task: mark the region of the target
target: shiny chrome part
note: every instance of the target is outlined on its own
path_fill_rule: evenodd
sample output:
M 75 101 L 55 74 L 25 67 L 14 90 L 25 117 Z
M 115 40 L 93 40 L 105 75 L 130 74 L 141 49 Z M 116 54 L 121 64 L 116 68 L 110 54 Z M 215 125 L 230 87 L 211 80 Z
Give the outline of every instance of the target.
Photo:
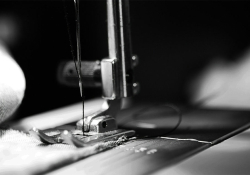
M 132 58 L 132 64 L 133 68 L 137 66 L 139 63 L 139 59 L 137 55 L 133 55 Z
M 107 0 L 107 7 L 108 29 L 109 56 L 109 59 L 102 60 L 101 64 L 103 91 L 103 97 L 110 100 L 117 99 L 125 97 L 133 96 L 133 73 L 131 48 L 130 29 L 129 6 L 129 0 Z
M 106 99 L 113 100 L 117 98 L 117 81 L 115 81 L 117 78 L 115 73 L 113 72 L 116 72 L 116 68 L 117 62 L 116 64 L 116 59 L 103 59 L 101 62 L 101 74 L 102 80 L 103 94 L 103 98 Z
M 88 145 L 84 143 L 83 143 L 79 140 L 74 137 L 71 133 L 66 130 L 62 133 L 61 132 L 61 136 L 67 144 L 72 145 L 78 147 L 85 147 Z
M 117 126 L 115 118 L 108 116 L 100 116 L 92 120 L 92 121 L 90 125 L 90 131 L 88 132 L 95 133 L 102 133 L 110 131 L 117 129 Z
M 83 86 L 88 88 L 95 87 L 102 87 L 101 68 L 101 62 L 98 60 L 94 61 L 81 61 L 81 75 Z M 58 81 L 63 84 L 69 86 L 79 86 L 79 83 L 78 72 L 75 68 L 75 64 L 74 61 L 69 61 L 65 62 L 62 62 L 58 67 Z M 105 83 L 109 82 L 113 82 L 113 74 L 112 74 L 115 70 L 114 64 L 111 59 L 103 59 L 103 68 L 102 66 L 103 73 L 102 77 L 108 78 L 108 80 L 104 80 Z M 137 55 L 133 55 L 131 59 L 132 61 L 132 67 L 133 69 L 139 64 L 139 60 Z M 111 95 L 107 95 L 113 93 L 107 93 L 106 89 L 104 93 L 104 94 L 108 94 L 103 96 L 109 96 L 114 97 Z M 110 70 L 111 74 L 107 75 L 109 70 Z M 113 83 L 109 83 L 105 86 L 107 86 Z M 112 67 L 112 69 L 111 70 L 108 66 Z M 112 85 L 111 88 L 113 88 L 114 89 Z M 108 63 L 105 62 L 107 61 Z
M 121 107 L 121 99 L 116 99 L 114 100 L 110 100 L 104 101 L 104 102 L 101 109 L 91 115 L 86 116 L 82 119 L 77 122 L 76 126 L 78 130 L 82 130 L 82 127 L 84 132 L 90 132 L 90 125 L 91 127 L 91 124 L 93 129 L 93 125 L 92 122 L 97 123 L 101 123 L 100 118 L 98 119 L 96 119 L 97 117 L 104 116 L 104 117 L 102 117 L 103 122 L 106 122 L 105 118 L 106 116 L 110 124 L 111 120 L 109 119 L 108 118 L 114 118 Z M 97 131 L 99 131 L 103 132 L 103 130 L 114 130 L 118 127 L 116 127 L 115 119 L 112 125 L 111 124 L 107 127 L 103 129 L 101 129 L 91 130 L 92 133 L 100 133 Z M 83 121 L 84 120 L 84 127 L 83 125 Z M 95 126 L 98 128 L 99 128 L 99 126 Z
M 80 137 L 82 136 L 77 137 L 76 135 L 72 135 L 70 132 L 66 131 L 62 132 L 61 135 L 61 137 L 65 140 L 63 141 L 69 144 L 78 147 L 83 147 L 91 145 L 97 143 L 111 141 L 115 141 L 119 142 L 120 137 L 121 138 L 124 139 L 121 141 L 125 141 L 127 137 L 130 137 L 134 135 L 136 133 L 132 130 L 128 131 L 124 130 L 115 130 L 115 133 L 114 131 L 103 133 L 105 134 L 100 134 L 88 137 Z
M 115 140 L 119 141 L 120 136 L 121 137 L 125 138 L 133 136 L 136 133 L 132 130 L 129 131 L 125 130 L 116 130 L 108 132 L 106 132 L 94 135 L 85 135 L 80 131 L 76 130 L 68 131 L 69 130 L 60 131 L 56 129 L 56 131 L 59 131 L 59 134 L 55 134 L 50 136 L 46 134 L 47 133 L 36 128 L 32 128 L 29 132 L 30 134 L 42 142 L 46 144 L 52 144 L 65 143 L 76 146 L 77 147 L 83 147 L 91 145 L 100 142 L 104 142 L 108 141 Z
M 137 81 L 136 83 L 133 83 L 133 94 L 135 95 L 139 93 L 140 89 L 140 85 Z
M 100 133 L 117 129 L 115 118 L 116 113 L 120 110 L 121 106 L 121 98 L 132 96 L 138 88 L 137 84 L 133 84 L 133 70 L 131 48 L 130 29 L 129 6 L 129 0 L 107 0 L 107 7 L 108 29 L 109 57 L 108 59 L 103 59 L 101 62 L 101 75 L 103 91 L 103 98 L 107 100 L 103 105 L 101 109 L 93 114 L 88 116 L 84 116 L 84 119 L 80 120 L 77 124 L 77 130 L 82 128 L 83 132 L 90 132 L 94 134 Z M 135 56 L 134 58 L 135 62 L 136 60 Z
M 37 139 L 44 143 L 49 144 L 63 143 L 63 139 L 60 136 L 60 135 L 50 136 L 47 135 L 42 131 L 34 127 L 30 130 L 29 129 L 29 133 Z

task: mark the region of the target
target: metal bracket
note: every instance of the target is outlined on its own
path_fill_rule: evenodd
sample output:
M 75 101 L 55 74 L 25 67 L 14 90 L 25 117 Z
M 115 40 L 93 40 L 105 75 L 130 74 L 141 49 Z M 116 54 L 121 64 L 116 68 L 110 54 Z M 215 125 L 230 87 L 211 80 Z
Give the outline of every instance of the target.
M 84 132 L 89 132 L 90 134 L 101 133 L 114 130 L 117 129 L 117 125 L 116 122 L 115 117 L 118 111 L 120 110 L 121 106 L 121 99 L 117 99 L 113 100 L 105 100 L 100 110 L 90 115 L 86 116 L 83 117 L 85 118 L 80 120 L 76 123 L 76 128 L 77 130 L 81 130 Z M 84 123 L 84 127 L 83 124 Z

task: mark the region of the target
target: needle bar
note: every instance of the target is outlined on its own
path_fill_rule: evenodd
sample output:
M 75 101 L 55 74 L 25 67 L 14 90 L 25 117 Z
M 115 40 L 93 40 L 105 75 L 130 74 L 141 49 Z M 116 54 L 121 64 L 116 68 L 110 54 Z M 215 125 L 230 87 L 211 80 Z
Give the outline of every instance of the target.
M 77 50 L 77 66 L 76 64 L 77 72 L 79 80 L 80 93 L 82 98 L 83 110 L 83 118 L 84 116 L 84 101 L 83 88 L 81 72 L 81 51 L 80 34 L 80 24 L 79 7 L 79 0 L 74 0 L 75 9 L 76 25 L 76 34 Z M 85 121 L 83 120 L 82 120 L 83 122 Z M 84 122 L 83 125 L 84 127 Z

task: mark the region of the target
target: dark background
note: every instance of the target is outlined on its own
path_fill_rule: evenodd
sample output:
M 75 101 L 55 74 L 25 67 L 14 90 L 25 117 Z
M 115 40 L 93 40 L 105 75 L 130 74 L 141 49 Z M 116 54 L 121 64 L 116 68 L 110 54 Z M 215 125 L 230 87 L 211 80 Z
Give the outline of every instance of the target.
M 226 58 L 230 62 L 234 61 L 249 45 L 250 17 L 249 2 L 213 2 L 205 1 L 201 2 L 179 1 L 130 1 L 131 25 L 133 52 L 139 56 L 140 62 L 135 71 L 136 80 L 141 83 L 141 91 L 136 98 L 143 100 L 158 100 L 176 103 L 187 104 L 189 100 L 189 95 L 186 90 L 190 79 L 205 67 L 209 62 L 218 57 Z M 27 86 L 24 99 L 18 111 L 19 118 L 81 101 L 79 89 L 62 85 L 57 80 L 57 67 L 62 60 L 72 60 L 68 31 L 65 18 L 64 6 L 62 1 L 0 1 L 0 16 L 9 16 L 16 25 L 16 34 L 13 42 L 7 43 L 13 56 L 24 71 Z M 81 1 L 80 7 L 82 54 L 82 60 L 97 60 L 108 56 L 106 20 L 106 1 Z M 85 89 L 85 99 L 101 96 L 101 89 Z M 69 19 L 72 14 L 73 0 L 65 2 L 69 8 Z M 74 21 L 71 21 L 70 27 L 74 27 Z

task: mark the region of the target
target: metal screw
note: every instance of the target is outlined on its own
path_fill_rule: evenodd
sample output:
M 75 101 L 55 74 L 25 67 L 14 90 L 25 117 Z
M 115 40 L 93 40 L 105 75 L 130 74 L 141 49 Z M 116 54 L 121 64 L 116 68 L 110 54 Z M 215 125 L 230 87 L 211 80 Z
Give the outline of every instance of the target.
M 132 58 L 132 66 L 135 67 L 139 64 L 139 59 L 137 55 L 133 55 Z
M 134 83 L 133 84 L 133 93 L 134 95 L 138 94 L 140 90 L 140 86 L 138 82 Z

